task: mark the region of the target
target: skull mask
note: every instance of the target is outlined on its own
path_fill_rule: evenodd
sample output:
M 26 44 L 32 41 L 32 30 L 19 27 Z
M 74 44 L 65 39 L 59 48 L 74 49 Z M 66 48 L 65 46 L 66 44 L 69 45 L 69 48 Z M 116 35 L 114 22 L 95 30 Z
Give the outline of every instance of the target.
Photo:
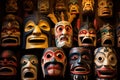
M 112 29 L 112 26 L 109 24 L 104 24 L 106 25 L 102 25 L 104 26 L 100 28 L 101 38 L 101 45 L 104 46 L 114 46 L 114 34 L 112 33 L 114 33 Z
M 90 50 L 86 48 L 80 47 L 75 47 L 71 49 L 69 54 L 69 58 L 70 70 L 72 80 L 88 80 L 88 77 L 91 73 L 91 69 L 92 59 L 92 55 Z
M 48 48 L 46 47 L 50 46 L 51 42 L 50 43 L 51 39 L 51 36 L 50 32 L 51 28 L 50 27 L 49 19 L 45 17 L 39 17 L 39 18 L 36 16 L 30 16 L 26 18 L 24 22 L 25 26 L 24 24 L 24 30 L 23 43 L 23 47 L 25 47 L 25 49 L 40 48 Z
M 62 21 L 58 22 L 55 26 L 54 31 L 55 29 L 55 38 L 56 46 L 59 47 L 65 47 L 63 48 L 68 47 L 72 47 L 72 44 L 73 32 L 71 24 L 67 21 Z
M 13 51 L 9 50 L 4 50 L 0 56 L 0 76 L 15 76 L 17 73 L 17 59 L 14 54 Z
M 95 68 L 95 72 L 96 76 L 98 79 L 96 80 L 104 80 L 102 79 L 106 80 L 110 80 L 108 79 L 113 80 L 117 80 L 112 78 L 116 78 L 115 77 L 117 70 L 117 60 L 116 53 L 114 49 L 109 47 L 98 47 L 100 48 L 96 48 L 94 52 L 94 55 L 95 59 L 94 57 Z
M 113 13 L 112 11 L 113 5 L 113 4 L 112 0 L 98 0 L 98 16 L 101 17 L 111 17 Z
M 81 46 L 96 46 L 96 32 L 94 27 L 93 24 L 89 23 L 90 24 L 86 23 L 80 28 L 78 35 L 78 45 Z
M 38 64 L 38 60 L 36 56 L 34 55 L 24 55 L 21 59 L 21 79 L 24 80 L 37 80 L 37 73 L 38 69 L 37 71 Z
M 2 23 L 1 37 L 1 45 L 4 46 L 19 46 L 20 44 L 20 22 L 16 16 L 11 14 L 8 14 L 5 18 L 3 24 Z
M 67 60 L 66 62 L 66 57 L 62 49 L 63 48 L 53 47 L 48 47 L 50 48 L 46 48 L 44 51 L 41 61 L 42 69 L 44 77 L 49 77 L 47 76 L 56 77 L 64 77 L 64 75 L 66 68 Z

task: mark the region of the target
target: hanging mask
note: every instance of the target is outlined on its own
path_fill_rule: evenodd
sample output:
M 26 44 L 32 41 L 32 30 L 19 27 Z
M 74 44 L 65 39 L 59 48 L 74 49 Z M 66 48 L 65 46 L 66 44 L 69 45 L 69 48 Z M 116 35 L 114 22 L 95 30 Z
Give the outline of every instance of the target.
M 112 0 L 98 0 L 98 16 L 101 17 L 111 17 L 113 14 L 112 10 L 113 8 L 113 4 Z
M 38 65 L 38 60 L 36 56 L 34 55 L 24 55 L 21 59 L 21 79 L 24 80 L 37 80 L 37 75 L 38 67 L 37 69 Z
M 93 73 L 91 72 L 92 70 L 91 71 L 92 66 L 91 68 L 92 64 L 91 66 L 92 62 L 92 54 L 90 50 L 86 48 L 82 47 L 75 47 L 71 49 L 69 55 L 69 60 L 70 68 L 70 72 L 72 80 L 89 80 L 90 73 L 91 74 Z
M 63 0 L 56 0 L 55 3 L 55 10 L 58 11 L 62 11 L 66 10 L 66 8 L 65 1 Z
M 104 26 L 100 28 L 101 38 L 101 45 L 104 46 L 114 46 L 114 33 L 112 29 L 112 26 L 109 24 L 104 24 L 106 25 L 102 25 Z
M 51 36 L 50 32 L 51 28 L 50 27 L 49 19 L 45 17 L 30 16 L 26 18 L 24 22 L 24 26 L 23 41 L 23 46 L 25 49 L 40 48 L 46 48 L 50 46 L 51 42 L 50 43 L 51 39 L 51 38 L 50 34 Z
M 7 0 L 6 3 L 6 12 L 9 13 L 13 13 L 17 12 L 18 8 L 17 0 Z
M 29 12 L 33 11 L 34 7 L 33 1 L 31 0 L 24 0 L 23 3 L 23 7 L 24 11 Z
M 117 47 L 120 47 L 120 23 L 116 28 L 117 41 Z
M 38 11 L 42 14 L 48 14 L 49 12 L 49 8 L 50 8 L 49 4 L 49 0 L 40 0 L 42 1 L 39 0 L 38 5 Z
M 0 56 L 0 76 L 16 76 L 17 74 L 17 59 L 14 54 L 11 50 L 4 50 Z
M 54 29 L 55 33 L 55 38 L 56 46 L 58 47 L 62 47 L 67 48 L 65 47 L 69 48 L 67 47 L 72 47 L 72 44 L 73 32 L 71 24 L 67 21 L 61 21 L 57 23 L 56 24 Z
M 94 0 L 82 0 L 82 9 L 84 13 L 91 12 L 95 11 L 94 10 Z
M 1 34 L 1 46 L 5 46 L 3 47 L 8 46 L 19 46 L 20 44 L 20 19 L 14 15 L 10 14 L 8 14 L 5 18 L 2 25 Z
M 78 35 L 78 45 L 81 46 L 96 46 L 96 39 L 97 39 L 96 35 L 96 31 L 92 23 L 85 23 L 80 29 Z
M 68 4 L 70 14 L 79 14 L 80 10 L 79 11 L 79 7 L 80 9 L 78 0 L 70 0 Z
M 110 80 L 108 79 L 113 80 L 117 80 L 115 79 L 114 79 L 116 75 L 117 71 L 117 60 L 116 53 L 114 49 L 109 47 L 98 47 L 100 48 L 96 48 L 94 52 L 94 59 L 95 69 L 95 73 L 97 80 Z
M 66 68 L 67 61 L 66 58 L 65 54 L 62 48 L 54 47 L 50 47 L 45 49 L 41 60 L 41 64 L 44 77 L 49 77 L 47 76 L 56 77 L 64 77 L 65 72 Z

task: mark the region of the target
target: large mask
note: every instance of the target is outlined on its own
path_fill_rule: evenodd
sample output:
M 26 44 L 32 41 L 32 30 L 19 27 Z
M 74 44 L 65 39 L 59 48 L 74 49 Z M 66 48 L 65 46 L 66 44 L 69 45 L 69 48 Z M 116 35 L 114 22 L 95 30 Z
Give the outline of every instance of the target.
M 70 72 L 72 80 L 89 80 L 88 76 L 91 76 L 89 75 L 93 73 L 91 73 L 92 69 L 91 70 L 92 66 L 91 68 L 92 60 L 92 54 L 90 50 L 86 48 L 80 47 L 75 47 L 71 49 L 69 55 L 69 60 L 70 68 Z
M 113 4 L 112 0 L 98 0 L 98 16 L 101 17 L 111 17 L 113 14 L 112 10 L 113 8 Z
M 115 79 L 114 79 L 116 75 L 117 71 L 117 60 L 116 53 L 114 49 L 109 47 L 98 47 L 100 48 L 96 48 L 94 52 L 94 57 L 95 71 L 96 79 L 99 80 L 117 80 Z
M 79 14 L 80 10 L 79 9 L 79 5 L 78 0 L 70 0 L 68 4 L 70 14 Z
M 65 72 L 66 68 L 67 61 L 66 58 L 65 54 L 62 48 L 54 47 L 50 47 L 45 49 L 41 60 L 41 64 L 44 77 L 49 77 L 47 76 L 52 77 L 64 77 Z
M 6 12 L 9 13 L 13 13 L 17 12 L 18 8 L 17 0 L 6 0 Z
M 85 23 L 80 29 L 78 35 L 78 45 L 81 46 L 96 46 L 96 41 L 97 37 L 96 36 L 96 32 L 94 27 L 92 23 Z
M 13 76 L 17 75 L 17 59 L 13 52 L 14 51 L 8 50 L 4 50 L 0 56 L 0 76 Z
M 3 22 L 1 32 L 1 46 L 5 46 L 3 47 L 8 46 L 19 46 L 20 44 L 20 23 L 19 18 L 14 15 L 10 14 L 6 16 Z
M 51 30 L 50 26 L 49 19 L 45 17 L 30 16 L 26 18 L 24 22 L 24 27 L 23 42 L 23 46 L 25 49 L 40 48 L 48 48 L 46 47 L 50 46 L 51 42 L 50 38 L 51 38 L 50 30 Z
M 24 11 L 29 12 L 33 11 L 34 7 L 33 1 L 31 0 L 24 0 L 23 3 L 23 7 Z
M 104 24 L 106 25 L 102 25 L 104 26 L 100 28 L 101 38 L 101 45 L 104 46 L 114 46 L 114 33 L 112 29 L 112 26 L 109 24 Z
M 24 55 L 21 59 L 21 79 L 24 80 L 37 80 L 37 76 L 38 66 L 38 60 L 36 56 L 34 55 Z
M 49 0 L 40 0 L 42 1 L 39 0 L 38 5 L 38 11 L 42 14 L 48 14 L 49 12 L 49 8 L 50 8 L 49 4 Z
M 82 8 L 84 13 L 89 12 L 93 12 L 94 8 L 94 0 L 82 0 Z
M 117 47 L 120 47 L 120 24 L 118 24 L 116 28 L 117 41 Z
M 55 38 L 56 46 L 58 47 L 62 47 L 67 48 L 65 47 L 69 48 L 67 47 L 72 47 L 72 42 L 73 34 L 73 30 L 71 24 L 67 21 L 61 21 L 57 23 L 56 24 L 54 29 L 55 33 Z

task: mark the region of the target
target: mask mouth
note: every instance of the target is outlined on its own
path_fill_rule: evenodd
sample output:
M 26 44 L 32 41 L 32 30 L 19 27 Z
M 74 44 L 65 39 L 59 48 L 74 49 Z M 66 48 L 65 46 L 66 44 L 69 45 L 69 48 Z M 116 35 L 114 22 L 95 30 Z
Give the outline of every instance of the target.
M 6 44 L 9 43 L 17 43 L 18 42 L 18 38 L 16 37 L 7 37 L 2 39 L 2 43 Z
M 34 74 L 31 72 L 27 72 L 24 74 L 24 78 L 34 78 Z
M 69 40 L 68 36 L 63 35 L 63 36 L 60 37 L 60 42 L 64 41 L 68 42 Z
M 101 70 L 97 70 L 98 77 L 103 78 L 113 78 L 115 75 L 115 71 L 110 69 L 105 69 L 103 70 L 102 68 Z
M 45 43 L 46 39 L 47 38 L 42 38 L 44 37 L 40 38 L 29 38 L 28 41 L 30 43 L 37 43 L 37 44 L 41 43 Z
M 107 45 L 105 46 L 110 45 L 112 46 L 113 45 L 112 40 L 108 39 L 107 39 L 105 40 L 104 40 L 103 44 L 104 46 Z

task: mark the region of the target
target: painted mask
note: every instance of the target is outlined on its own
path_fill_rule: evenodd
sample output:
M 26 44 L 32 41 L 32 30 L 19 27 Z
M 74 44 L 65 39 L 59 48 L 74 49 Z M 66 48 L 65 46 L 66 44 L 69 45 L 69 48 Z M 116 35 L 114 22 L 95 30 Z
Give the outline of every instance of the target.
M 23 42 L 23 46 L 25 49 L 40 48 L 48 48 L 46 47 L 50 46 L 51 42 L 50 43 L 51 39 L 51 38 L 50 34 L 51 36 L 50 32 L 51 28 L 50 27 L 49 19 L 45 17 L 41 17 L 39 18 L 36 16 L 30 16 L 26 18 L 24 22 L 25 26 L 24 24 L 24 31 Z
M 17 12 L 18 8 L 17 0 L 7 0 L 6 3 L 6 12 L 8 13 L 12 13 L 10 12 L 14 13 Z
M 91 69 L 92 59 L 92 54 L 90 50 L 86 48 L 82 47 L 75 47 L 71 49 L 69 55 L 69 60 L 70 68 L 70 72 L 72 80 L 89 80 L 88 77 L 91 73 Z
M 94 0 L 82 0 L 82 6 L 83 12 L 87 12 L 95 10 L 94 9 Z
M 24 80 L 37 80 L 37 75 L 38 67 L 37 69 L 38 65 L 38 58 L 34 55 L 24 55 L 21 59 L 21 79 Z
M 113 4 L 112 0 L 98 0 L 98 16 L 101 17 L 111 17 L 113 14 L 112 10 L 113 8 Z
M 23 7 L 24 11 L 28 12 L 33 11 L 34 7 L 33 1 L 31 0 L 24 0 L 23 3 Z
M 120 24 L 118 24 L 118 27 L 117 25 L 116 29 L 117 41 L 117 47 L 120 47 Z
M 58 11 L 62 11 L 66 10 L 66 8 L 65 1 L 63 0 L 55 0 L 55 10 Z
M 1 46 L 19 46 L 20 44 L 20 22 L 15 15 L 9 14 L 5 17 L 5 18 L 2 25 L 1 34 Z
M 106 25 L 102 25 L 104 26 L 100 28 L 101 38 L 101 45 L 104 46 L 114 46 L 114 33 L 112 29 L 112 26 L 109 24 L 104 24 Z
M 80 10 L 79 12 L 79 5 L 78 0 L 70 0 L 68 4 L 69 8 L 69 12 L 72 14 L 79 14 Z
M 64 77 L 65 69 L 66 71 L 66 66 L 67 62 L 65 54 L 62 48 L 54 47 L 50 47 L 45 49 L 41 60 L 41 64 L 44 77 L 50 76 L 55 77 L 53 76 L 60 77 Z
M 96 46 L 96 37 L 97 39 L 96 35 L 96 31 L 93 25 L 94 24 L 88 23 L 90 24 L 86 23 L 80 28 L 78 35 L 78 45 L 81 46 Z
M 0 76 L 13 76 L 17 75 L 17 59 L 13 52 L 14 51 L 8 50 L 4 50 L 0 56 Z
M 49 12 L 49 0 L 40 0 L 42 1 L 39 0 L 38 5 L 38 11 L 43 14 L 48 14 Z
M 116 53 L 114 49 L 109 47 L 98 47 L 100 48 L 96 48 L 94 52 L 94 58 L 95 56 L 94 60 L 95 68 L 95 72 L 96 78 L 99 78 L 96 80 L 117 80 L 112 78 L 115 78 L 115 76 L 117 72 L 117 60 Z
M 72 44 L 73 32 L 71 24 L 67 21 L 61 21 L 57 23 L 56 24 L 54 29 L 55 33 L 55 38 L 56 46 L 58 47 L 62 47 L 67 48 L 65 47 L 69 48 L 67 47 L 72 47 Z

